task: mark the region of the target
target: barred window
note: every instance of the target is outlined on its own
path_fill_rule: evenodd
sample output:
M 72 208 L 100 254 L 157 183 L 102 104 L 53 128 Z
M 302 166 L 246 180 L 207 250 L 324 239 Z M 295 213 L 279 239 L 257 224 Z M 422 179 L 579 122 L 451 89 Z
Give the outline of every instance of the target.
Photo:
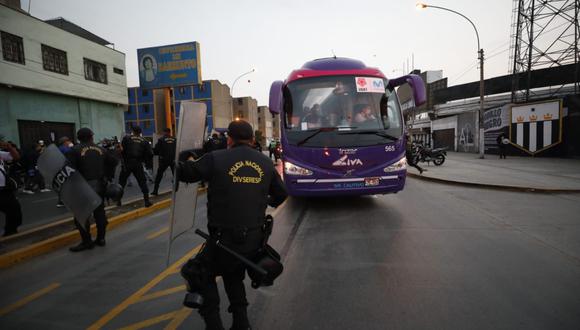
M 85 79 L 88 80 L 97 82 L 107 84 L 107 74 L 106 65 L 86 58 L 84 58 L 84 63 Z
M 4 60 L 21 64 L 25 65 L 25 60 L 23 44 L 23 39 L 20 37 L 0 30 L 1 34 L 2 48 L 3 56 Z
M 44 70 L 58 73 L 68 75 L 68 70 L 67 53 L 64 51 L 42 44 L 42 54 L 43 66 Z

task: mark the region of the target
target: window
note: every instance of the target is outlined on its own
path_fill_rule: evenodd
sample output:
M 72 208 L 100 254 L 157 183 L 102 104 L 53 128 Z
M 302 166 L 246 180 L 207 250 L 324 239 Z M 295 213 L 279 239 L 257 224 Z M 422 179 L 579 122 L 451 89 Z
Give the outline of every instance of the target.
M 131 114 L 133 109 L 133 106 L 131 105 L 129 105 L 127 112 L 127 114 Z
M 149 113 L 149 106 L 148 104 L 144 104 L 142 105 L 144 113 Z
M 241 98 L 237 98 L 237 101 L 238 105 L 243 105 L 243 99 Z
M 119 68 L 114 67 L 113 70 L 113 72 L 120 75 L 124 75 L 124 70 Z
M 184 87 L 180 87 L 179 89 L 179 93 L 182 95 L 183 95 L 187 92 L 185 92 L 185 88 Z
M 88 80 L 97 82 L 107 84 L 107 74 L 106 65 L 86 58 L 84 58 L 84 63 L 85 79 Z
M 151 121 L 144 121 L 143 124 L 144 128 L 147 129 L 151 128 Z
M 43 65 L 44 70 L 58 73 L 68 75 L 68 71 L 67 54 L 66 52 L 43 44 L 41 46 L 42 51 L 42 55 Z
M 21 64 L 25 64 L 24 50 L 23 45 L 23 40 L 21 37 L 2 31 L 1 30 L 2 51 L 4 60 Z
M 141 93 L 142 93 L 142 96 L 148 96 L 148 90 L 144 89 L 143 89 Z

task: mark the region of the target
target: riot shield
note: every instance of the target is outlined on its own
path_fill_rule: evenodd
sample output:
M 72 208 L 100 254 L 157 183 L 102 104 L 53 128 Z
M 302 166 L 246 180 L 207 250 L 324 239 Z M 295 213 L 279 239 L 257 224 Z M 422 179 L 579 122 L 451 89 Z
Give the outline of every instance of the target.
M 169 240 L 167 256 L 167 264 L 169 265 L 173 243 L 180 235 L 193 228 L 196 210 L 199 183 L 186 184 L 174 179 L 173 185 L 172 200 L 170 218 Z M 201 149 L 203 145 L 206 122 L 206 107 L 205 103 L 189 101 L 182 101 L 180 109 L 178 128 L 176 137 L 177 141 L 176 150 L 176 165 L 179 160 L 178 158 L 181 152 L 189 150 Z
M 54 190 L 60 195 L 60 199 L 68 209 L 81 224 L 88 220 L 96 208 L 100 205 L 102 201 L 101 197 L 97 194 L 85 180 L 79 172 L 67 165 L 66 159 L 59 149 L 53 144 L 50 144 L 40 156 L 38 160 L 38 166 L 39 170 L 47 182 L 51 183 Z

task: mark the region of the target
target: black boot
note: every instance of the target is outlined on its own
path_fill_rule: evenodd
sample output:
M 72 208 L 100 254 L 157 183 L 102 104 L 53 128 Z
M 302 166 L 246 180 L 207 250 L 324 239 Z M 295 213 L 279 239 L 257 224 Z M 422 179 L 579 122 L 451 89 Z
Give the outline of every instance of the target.
M 244 310 L 240 310 L 233 312 L 232 313 L 233 317 L 233 321 L 232 326 L 229 330 L 249 330 L 251 329 L 248 318 L 247 317 L 247 312 L 244 308 Z
M 149 207 L 153 205 L 152 204 L 149 199 L 149 197 L 146 193 L 146 195 L 144 195 L 144 205 L 145 207 Z
M 78 252 L 86 250 L 89 250 L 94 248 L 94 245 L 92 241 L 90 242 L 82 242 L 76 246 L 71 247 L 68 249 L 72 252 Z
M 206 330 L 225 330 L 225 328 L 224 328 L 220 317 L 218 313 L 217 315 L 209 315 L 203 316 L 204 321 L 206 325 Z

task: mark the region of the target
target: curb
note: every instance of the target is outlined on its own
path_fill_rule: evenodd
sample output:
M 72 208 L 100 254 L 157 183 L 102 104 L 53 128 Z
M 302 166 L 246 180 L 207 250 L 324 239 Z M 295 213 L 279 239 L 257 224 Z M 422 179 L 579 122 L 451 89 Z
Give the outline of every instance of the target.
M 473 182 L 457 181 L 445 179 L 426 176 L 421 175 L 413 173 L 407 172 L 407 175 L 411 177 L 426 181 L 447 184 L 462 186 L 485 188 L 490 189 L 508 191 L 512 191 L 534 193 L 580 193 L 580 189 L 572 189 L 550 188 L 540 188 L 530 187 L 514 186 L 500 185 L 481 183 Z
M 0 256 L 0 269 L 3 269 L 23 261 L 55 250 L 78 241 L 79 239 L 77 230 L 59 235 L 23 248 L 18 249 L 7 253 Z M 160 201 L 147 208 L 143 207 L 111 218 L 107 229 L 110 230 L 130 221 L 166 208 L 171 205 L 171 198 Z M 94 223 L 91 227 L 91 233 L 95 235 L 96 229 Z

